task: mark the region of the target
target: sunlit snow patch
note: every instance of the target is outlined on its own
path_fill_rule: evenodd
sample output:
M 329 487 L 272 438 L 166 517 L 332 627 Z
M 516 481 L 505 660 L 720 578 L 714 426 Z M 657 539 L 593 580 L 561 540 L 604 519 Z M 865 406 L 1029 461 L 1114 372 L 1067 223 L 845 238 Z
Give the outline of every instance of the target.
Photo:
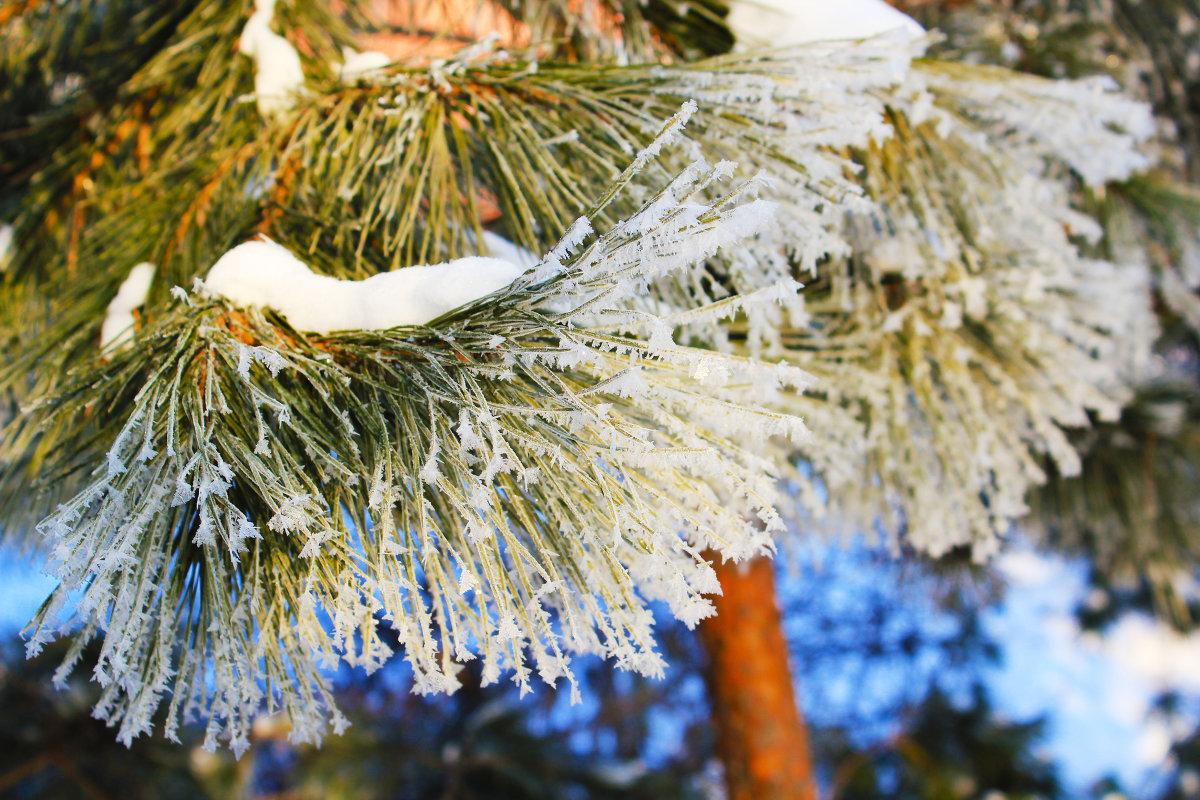
M 924 35 L 925 29 L 909 16 L 895 9 L 882 0 L 774 0 L 741 0 L 733 4 L 729 17 L 729 25 L 745 43 L 778 47 L 824 41 L 865 39 L 878 35 L 900 30 L 915 38 Z
M 126 346 L 132 339 L 135 323 L 133 312 L 144 304 L 156 269 L 152 263 L 144 262 L 135 266 L 120 287 L 117 294 L 108 306 L 106 315 L 101 328 L 101 348 L 120 348 Z
M 506 260 L 487 257 L 468 257 L 442 264 L 413 266 L 375 275 L 360 281 L 343 280 L 317 274 L 285 248 L 269 239 L 243 243 L 223 255 L 210 270 L 204 282 L 208 290 L 241 306 L 271 307 L 285 316 L 296 329 L 325 334 L 337 330 L 384 330 L 399 326 L 425 324 L 458 307 L 506 287 L 526 270 Z

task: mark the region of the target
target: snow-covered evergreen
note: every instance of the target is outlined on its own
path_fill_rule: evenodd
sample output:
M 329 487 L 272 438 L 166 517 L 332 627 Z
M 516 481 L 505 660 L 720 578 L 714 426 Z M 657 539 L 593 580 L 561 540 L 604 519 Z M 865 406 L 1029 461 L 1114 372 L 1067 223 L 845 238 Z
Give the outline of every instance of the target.
M 77 641 L 107 630 L 95 676 L 105 689 L 98 712 L 118 726 L 123 741 L 148 731 L 159 707 L 169 707 L 168 732 L 192 713 L 209 720 L 210 734 L 241 748 L 268 685 L 291 717 L 295 739 L 320 740 L 330 708 L 316 667 L 342 659 L 371 670 L 391 655 L 376 627 L 386 623 L 399 638 L 422 692 L 454 689 L 454 662 L 482 657 L 487 681 L 509 670 L 524 685 L 535 668 L 544 680 L 572 679 L 570 655 L 595 652 L 645 674 L 660 672 L 647 600 L 661 600 L 691 625 L 712 611 L 705 595 L 718 589 L 704 549 L 740 560 L 766 551 L 781 522 L 774 466 L 741 443 L 783 434 L 800 443 L 808 434 L 800 420 L 767 409 L 811 380 L 799 370 L 676 345 L 667 331 L 647 341 L 585 323 L 622 310 L 648 281 L 692 266 L 768 226 L 775 206 L 737 193 L 712 204 L 678 203 L 715 177 L 713 168 L 698 164 L 642 210 L 598 237 L 584 224 L 508 291 L 433 328 L 384 326 L 303 345 L 272 328 L 260 315 L 191 296 L 185 316 L 141 334 L 143 341 L 170 343 L 171 354 L 161 366 L 129 352 L 113 356 L 120 379 L 101 395 L 140 379 L 127 420 L 88 484 L 39 526 L 49 542 L 61 585 L 34 629 L 30 650 L 82 624 Z M 195 605 L 194 591 L 236 581 L 243 590 Z M 277 308 L 299 327 L 287 303 L 238 295 L 239 306 Z M 176 626 L 199 638 L 182 651 L 174 646 Z M 316 437 L 303 421 L 318 418 L 336 429 Z M 272 276 L 275 291 L 305 278 L 299 273 Z M 246 289 L 221 272 L 206 283 Z M 375 366 L 365 372 L 352 352 L 370 352 Z M 286 660 L 265 657 L 264 637 Z
M 61 584 L 32 627 L 31 653 L 58 636 L 74 637 L 64 677 L 91 637 L 101 637 L 99 713 L 129 742 L 162 714 L 168 734 L 192 716 L 208 725 L 209 741 L 245 748 L 251 719 L 265 705 L 287 711 L 295 739 L 311 741 L 346 723 L 331 706 L 324 671 L 343 660 L 370 670 L 395 655 L 411 661 L 418 691 L 454 691 L 459 663 L 480 658 L 485 679 L 573 681 L 572 657 L 594 652 L 647 675 L 661 672 L 649 604 L 659 600 L 690 625 L 708 615 L 718 586 L 709 560 L 769 554 L 789 515 L 896 533 L 921 550 L 993 552 L 1051 462 L 1068 474 L 1081 463 L 1068 431 L 1119 414 L 1155 338 L 1147 263 L 1132 256 L 1103 260 L 1088 248 L 1102 232 L 1077 194 L 1150 167 L 1151 115 L 1101 81 L 1060 82 L 922 57 L 930 40 L 911 20 L 872 0 L 852 23 L 831 4 L 788 3 L 790 48 L 685 60 L 685 53 L 718 49 L 699 26 L 676 50 L 635 10 L 603 27 L 602 63 L 571 62 L 590 47 L 572 28 L 523 50 L 488 37 L 454 57 L 410 65 L 355 51 L 343 19 L 323 3 L 205 2 L 184 10 L 164 3 L 133 21 L 169 20 L 128 44 L 137 63 L 107 86 L 89 75 L 52 101 L 58 116 L 29 111 L 29 135 L 58 132 L 55 121 L 78 110 L 97 143 L 55 158 L 37 165 L 37 180 L 5 184 L 0 204 L 18 239 L 0 290 L 0 330 L 8 355 L 0 386 L 20 406 L 0 441 L 0 507 L 10 536 L 36 526 Z M 58 4 L 0 34 L 13 53 L 0 84 L 29 88 L 27 40 L 69 62 L 56 33 L 90 13 L 79 4 Z M 117 91 L 143 104 L 90 111 L 83 98 Z M 67 66 L 49 60 L 49 87 Z

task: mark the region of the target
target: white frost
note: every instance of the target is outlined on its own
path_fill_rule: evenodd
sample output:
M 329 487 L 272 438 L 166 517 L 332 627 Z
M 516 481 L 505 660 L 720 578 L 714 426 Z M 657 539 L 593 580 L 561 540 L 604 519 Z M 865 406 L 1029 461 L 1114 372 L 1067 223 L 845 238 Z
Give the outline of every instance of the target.
M 120 287 L 117 294 L 108 306 L 106 316 L 101 328 L 100 348 L 123 348 L 131 341 L 135 323 L 133 311 L 143 305 L 150 288 L 156 268 L 152 263 L 144 262 L 134 266 Z
M 302 93 L 304 86 L 304 77 L 299 56 L 293 46 L 283 37 L 271 31 L 275 0 L 258 0 L 254 11 L 245 26 L 238 44 L 238 50 L 255 61 L 255 94 L 259 111 L 264 117 L 271 118 L 284 113 L 292 108 L 297 94 Z
M 864 39 L 898 30 L 914 38 L 924 35 L 925 29 L 910 17 L 880 0 L 740 0 L 733 4 L 729 17 L 729 25 L 746 43 L 780 47 L 824 41 Z
M 525 271 L 521 266 L 497 258 L 471 257 L 436 265 L 410 266 L 355 282 L 316 274 L 287 249 L 269 240 L 245 242 L 223 255 L 210 270 L 204 282 L 208 290 L 239 305 L 274 308 L 299 330 L 326 333 L 338 330 L 383 330 L 399 326 L 424 324 L 460 306 L 506 287 Z
M 378 51 L 370 51 L 360 52 L 348 47 L 342 47 L 343 64 L 340 70 L 340 80 L 349 83 L 366 74 L 384 68 L 394 61 L 387 55 Z

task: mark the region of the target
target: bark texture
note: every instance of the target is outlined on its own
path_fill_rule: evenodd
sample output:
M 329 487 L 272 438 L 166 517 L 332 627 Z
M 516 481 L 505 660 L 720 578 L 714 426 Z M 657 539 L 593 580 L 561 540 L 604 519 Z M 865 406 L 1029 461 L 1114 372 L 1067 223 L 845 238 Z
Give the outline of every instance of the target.
M 719 756 L 724 763 L 729 800 L 816 800 L 816 789 L 806 731 L 796 701 L 775 587 L 773 562 L 761 557 L 743 565 L 724 564 L 712 557 L 725 594 L 714 598 L 718 614 L 702 622 L 700 632 L 709 660 L 707 676 Z

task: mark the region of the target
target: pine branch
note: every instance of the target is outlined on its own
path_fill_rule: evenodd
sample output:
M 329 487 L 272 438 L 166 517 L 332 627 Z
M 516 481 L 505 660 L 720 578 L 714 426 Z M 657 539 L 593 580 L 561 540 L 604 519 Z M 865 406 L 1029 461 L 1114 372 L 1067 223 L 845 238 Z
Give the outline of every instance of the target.
M 974 102 L 957 101 L 977 90 L 960 80 L 949 93 L 942 82 L 932 84 L 934 113 L 925 102 L 897 91 L 889 114 L 895 134 L 886 142 L 853 151 L 861 183 L 874 204 L 848 215 L 846 233 L 853 255 L 824 263 L 804 291 L 807 325 L 783 334 L 787 357 L 817 375 L 824 393 L 800 398 L 790 407 L 836 437 L 802 450 L 829 491 L 829 524 L 852 531 L 880 527 L 935 555 L 965 544 L 988 553 L 1026 511 L 1024 496 L 1044 479 L 1043 456 L 1055 462 L 1063 473 L 1077 474 L 1081 460 L 1066 431 L 1091 425 L 1092 415 L 1115 419 L 1156 335 L 1145 270 L 1088 259 L 1079 248 L 1101 232 L 1098 224 L 1075 209 L 1070 186 L 1058 183 L 1051 140 L 1037 136 L 986 137 L 997 103 L 977 119 Z M 1104 164 L 1119 164 L 1130 145 L 1115 138 L 1106 146 L 1116 151 Z M 998 92 L 1024 92 L 1020 81 L 995 85 Z M 1059 99 L 1049 98 L 1025 110 L 1034 116 Z
M 169 735 L 188 716 L 207 720 L 209 739 L 244 747 L 248 720 L 261 704 L 286 709 L 301 740 L 341 726 L 321 670 L 343 660 L 371 669 L 393 654 L 377 630 L 380 616 L 392 625 L 423 691 L 452 691 L 458 663 L 480 657 L 486 680 L 571 677 L 571 653 L 600 653 L 643 673 L 660 670 L 647 603 L 661 599 L 689 625 L 708 614 L 715 581 L 704 548 L 739 560 L 765 552 L 788 504 L 774 480 L 794 451 L 814 469 L 797 477 L 806 506 L 862 528 L 907 529 L 912 544 L 937 553 L 968 543 L 986 555 L 1019 515 L 1048 458 L 1070 473 L 1081 458 L 1066 429 L 1117 415 L 1154 334 L 1145 269 L 1086 258 L 1102 229 L 1081 212 L 1077 191 L 1144 168 L 1149 115 L 1097 83 L 1060 84 L 1000 70 L 912 60 L 925 43 L 885 38 L 675 64 L 616 65 L 622 54 L 703 50 L 719 7 L 682 22 L 656 7 L 599 6 L 596 20 L 543 0 L 547 32 L 561 61 L 506 55 L 484 43 L 449 59 L 333 80 L 348 27 L 320 4 L 281 5 L 278 19 L 245 2 L 201 3 L 114 73 L 105 104 L 42 119 L 47 92 L 33 89 L 2 141 L 30 149 L 35 131 L 88 131 L 6 182 L 1 202 L 17 214 L 18 252 L 0 284 L 0 338 L 9 354 L 0 375 L 9 417 L 0 446 L 0 514 L 8 536 L 38 526 L 62 583 L 33 625 L 32 649 L 60 635 L 74 638 L 64 676 L 89 639 L 101 638 L 99 711 L 128 740 L 147 731 L 163 705 Z M 542 258 L 510 287 L 420 326 L 313 334 L 266 299 L 244 308 L 195 283 L 234 245 L 265 231 L 320 275 L 350 280 L 487 250 L 494 203 L 500 232 Z M 128 340 L 101 348 L 101 333 L 135 263 L 158 268 Z M 281 91 L 237 48 L 248 32 L 305 62 Z M 78 58 L 51 22 L 85 16 L 83 4 L 66 3 L 48 17 L 22 16 L 32 43 Z M 821 395 L 800 395 L 811 379 L 785 356 L 822 378 Z M 814 419 L 814 441 L 794 413 Z
M 247 721 L 264 698 L 288 711 L 300 739 L 320 738 L 329 698 L 310 651 L 327 667 L 340 658 L 371 669 L 391 655 L 376 633 L 376 611 L 391 622 L 423 691 L 451 691 L 457 662 L 479 655 L 489 682 L 508 669 L 523 686 L 531 679 L 530 656 L 544 679 L 570 678 L 569 653 L 598 652 L 642 673 L 659 671 L 645 599 L 664 599 L 681 618 L 693 622 L 711 611 L 703 595 L 716 587 L 703 547 L 740 559 L 762 551 L 779 520 L 771 464 L 742 445 L 748 434 L 803 433 L 797 420 L 762 408 L 773 392 L 808 381 L 802 373 L 625 335 L 589 332 L 587 318 L 625 305 L 638 284 L 695 263 L 761 226 L 767 206 L 755 201 L 678 204 L 665 192 L 568 259 L 565 246 L 511 289 L 425 327 L 316 337 L 290 329 L 283 319 L 199 299 L 177 304 L 102 367 L 87 371 L 11 425 L 4 449 L 48 478 L 36 506 L 53 511 L 43 523 L 62 584 L 35 621 L 32 650 L 59 632 L 76 631 L 76 654 L 86 640 L 107 630 L 96 674 L 105 690 L 98 710 L 127 740 L 148 730 L 155 712 L 170 694 L 168 733 L 189 714 L 208 719 L 210 735 L 243 747 Z M 701 392 L 693 385 L 702 365 L 723 377 Z M 678 194 L 712 176 L 699 169 L 673 186 Z
M 205 2 L 190 8 L 168 3 L 169 9 L 75 0 L 38 8 L 5 29 L 6 45 L 1 99 L 7 112 L 0 128 L 0 213 L 14 222 L 24 247 L 11 270 L 22 275 L 35 270 L 52 274 L 60 242 L 71 235 L 60 220 L 81 214 L 88 223 L 130 203 L 129 191 L 174 186 L 167 180 L 176 166 L 223 156 L 258 138 L 260 123 L 243 98 L 252 91 L 251 64 L 235 48 L 250 4 Z M 348 27 L 321 3 L 305 3 L 285 15 L 283 23 L 304 44 L 304 57 L 313 76 L 328 79 L 341 45 L 351 42 Z M 95 60 L 105 66 L 85 77 L 71 70 Z M 118 28 L 129 40 L 110 35 Z
M 287 228 L 303 231 L 331 218 L 341 221 L 332 245 L 356 259 L 370 237 L 378 237 L 396 266 L 477 252 L 480 222 L 475 198 L 484 190 L 499 203 L 504 232 L 519 245 L 540 250 L 548 245 L 547 232 L 564 228 L 632 153 L 647 145 L 661 121 L 695 94 L 705 108 L 693 123 L 693 138 L 704 143 L 708 158 L 734 157 L 752 167 L 768 167 L 794 184 L 819 186 L 821 179 L 807 173 L 819 165 L 821 143 L 865 136 L 874 110 L 870 98 L 859 98 L 865 107 L 857 116 L 844 118 L 831 98 L 818 107 L 809 69 L 822 69 L 849 94 L 887 82 L 882 52 L 846 52 L 841 62 L 830 64 L 826 53 L 814 50 L 807 62 L 757 57 L 730 58 L 671 68 L 656 66 L 608 67 L 513 61 L 453 65 L 449 68 L 396 70 L 374 85 L 327 93 L 326 99 L 301 112 L 285 153 L 306 166 L 299 182 L 337 186 L 337 192 L 294 197 L 295 208 L 283 210 Z M 788 132 L 787 125 L 800 126 L 800 108 L 823 116 L 829 127 L 817 136 Z M 326 246 L 310 235 L 296 235 L 313 252 Z M 773 92 L 775 104 L 760 103 L 758 91 Z M 809 206 L 823 201 L 809 189 Z
M 781 249 L 795 249 L 802 263 L 813 263 L 829 246 L 824 215 L 855 188 L 842 176 L 844 162 L 823 147 L 861 140 L 882 128 L 877 105 L 866 92 L 891 82 L 894 47 L 813 48 L 801 59 L 730 57 L 684 67 L 591 67 L 495 61 L 396 71 L 379 85 L 331 86 L 277 126 L 258 127 L 245 104 L 229 103 L 199 132 L 177 118 L 182 135 L 155 133 L 155 150 L 171 154 L 143 175 L 135 158 L 118 159 L 88 204 L 78 242 L 66 248 L 87 270 L 73 279 L 59 264 L 67 233 L 59 228 L 51 255 L 25 250 L 9 276 L 13 298 L 55 297 L 53 306 L 24 306 L 5 336 L 16 354 L 4 383 L 26 398 L 22 383 L 35 364 L 45 386 L 91 357 L 103 314 L 97 304 L 113 297 L 132 264 L 147 261 L 160 267 L 145 313 L 153 319 L 172 285 L 188 286 L 237 240 L 264 229 L 329 274 L 357 278 L 413 263 L 428 263 L 482 250 L 482 196 L 495 197 L 504 215 L 502 231 L 519 244 L 541 253 L 623 167 L 624 160 L 651 141 L 659 123 L 694 94 L 706 105 L 690 127 L 710 159 L 739 158 L 746 176 L 761 168 L 777 180 L 775 194 L 787 201 L 778 227 L 761 243 L 729 255 L 728 274 L 756 276 L 760 261 L 774 265 L 773 282 L 791 279 Z M 674 288 L 670 303 L 684 305 L 718 287 L 710 284 Z M 660 181 L 687 163 L 677 156 L 663 167 L 651 166 L 640 182 Z M 626 198 L 597 218 L 604 226 L 637 207 Z M 220 29 L 227 41 L 239 32 L 233 18 Z M 768 278 L 750 278 L 747 291 L 760 290 Z M 708 321 L 701 332 L 719 337 L 717 325 Z M 232 97 L 237 93 L 218 84 L 219 94 Z
M 1199 517 L 1194 467 L 1200 446 L 1197 424 L 1197 390 L 1194 375 L 1188 380 L 1170 372 L 1144 385 L 1118 424 L 1106 425 L 1080 435 L 1079 447 L 1084 453 L 1084 467 L 1075 478 L 1057 477 L 1031 496 L 1030 529 L 1040 540 L 1057 549 L 1086 554 L 1099 571 L 1116 583 L 1145 580 L 1153 590 L 1157 611 L 1185 629 L 1192 624 L 1186 600 L 1178 592 L 1178 580 L 1199 558 L 1192 533 Z M 1172 362 L 1185 355 L 1177 345 L 1162 348 Z
M 659 0 L 649 0 L 645 3 L 628 0 L 604 0 L 583 7 L 565 0 L 504 0 L 500 4 L 528 29 L 530 42 L 557 42 L 556 54 L 581 63 L 593 63 L 618 60 L 633 62 L 670 61 L 676 58 L 689 61 L 729 52 L 735 39 L 725 21 L 729 6 L 720 0 L 686 0 L 676 3 Z

